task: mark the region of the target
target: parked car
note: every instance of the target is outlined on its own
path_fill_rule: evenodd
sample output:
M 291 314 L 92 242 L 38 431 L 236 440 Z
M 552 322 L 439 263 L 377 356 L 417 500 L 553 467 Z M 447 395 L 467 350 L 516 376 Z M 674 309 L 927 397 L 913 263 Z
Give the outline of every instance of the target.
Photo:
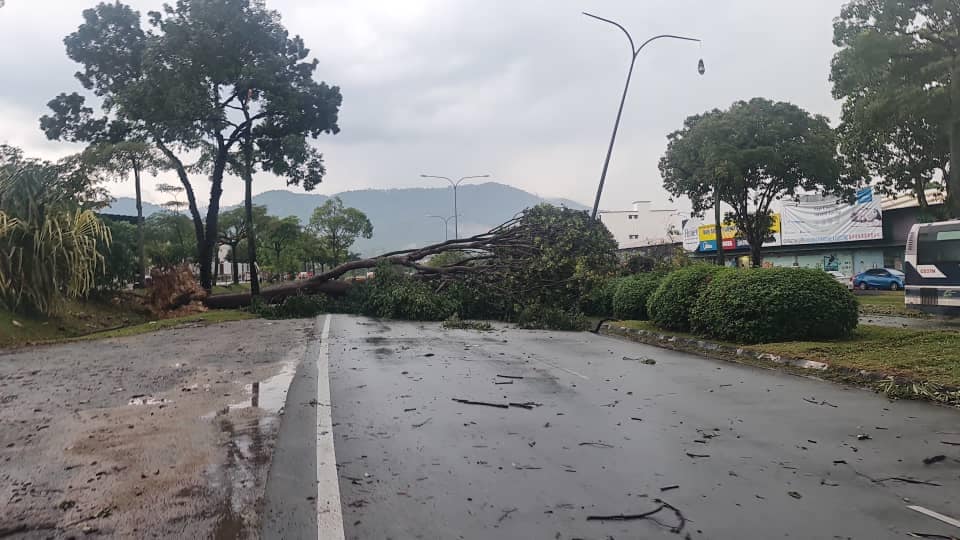
M 848 288 L 853 288 L 852 282 L 851 278 L 839 271 L 826 271 L 832 277 L 839 283 L 843 285 Z
M 880 268 L 878 269 L 871 269 L 854 276 L 852 280 L 853 287 L 863 290 L 872 289 L 895 290 L 901 290 L 904 288 L 905 274 L 899 270 L 887 268 Z

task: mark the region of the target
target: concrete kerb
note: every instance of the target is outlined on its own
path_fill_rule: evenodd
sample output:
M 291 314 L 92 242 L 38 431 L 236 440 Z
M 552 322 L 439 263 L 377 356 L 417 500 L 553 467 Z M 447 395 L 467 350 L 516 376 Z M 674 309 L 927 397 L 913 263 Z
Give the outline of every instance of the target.
M 894 375 L 831 365 L 823 362 L 786 357 L 752 350 L 698 338 L 692 338 L 656 331 L 628 328 L 620 325 L 605 323 L 600 327 L 600 333 L 619 337 L 653 346 L 692 353 L 728 361 L 770 368 L 786 368 L 791 372 L 820 379 L 830 379 L 871 386 L 875 391 L 879 382 L 891 382 L 898 386 L 925 385 L 925 381 L 921 381 Z M 955 397 L 947 399 L 935 399 L 920 394 L 911 397 L 945 403 L 959 404 Z M 960 390 L 956 388 L 939 388 L 940 394 L 959 394 Z

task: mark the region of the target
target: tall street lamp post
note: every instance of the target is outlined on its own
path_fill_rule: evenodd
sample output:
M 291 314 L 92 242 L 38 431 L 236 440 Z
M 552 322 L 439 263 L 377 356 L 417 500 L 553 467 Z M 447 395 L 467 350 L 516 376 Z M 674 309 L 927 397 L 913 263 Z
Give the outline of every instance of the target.
M 457 240 L 459 237 L 458 219 L 457 194 L 457 190 L 461 182 L 468 179 L 485 178 L 489 178 L 489 174 L 462 177 L 456 181 L 454 181 L 447 177 L 422 174 L 420 176 L 424 178 L 442 179 L 448 181 L 451 185 L 453 189 L 454 199 L 454 209 L 455 237 Z
M 688 41 L 701 42 L 701 39 L 665 34 L 652 37 L 636 48 L 633 39 L 627 30 L 619 23 L 588 13 L 582 12 L 587 16 L 613 25 L 622 30 L 629 40 L 632 55 L 629 69 L 610 141 L 602 171 L 592 213 L 592 218 L 596 219 L 606 176 L 616 137 L 636 60 L 641 50 L 647 45 L 655 40 L 667 38 Z M 698 63 L 698 71 L 702 76 L 705 72 L 704 61 L 700 59 Z
M 445 241 L 449 240 L 448 233 L 448 228 L 449 220 L 455 218 L 455 216 L 445 217 L 437 215 L 428 215 L 425 217 L 432 218 L 436 218 L 441 220 L 444 224 Z

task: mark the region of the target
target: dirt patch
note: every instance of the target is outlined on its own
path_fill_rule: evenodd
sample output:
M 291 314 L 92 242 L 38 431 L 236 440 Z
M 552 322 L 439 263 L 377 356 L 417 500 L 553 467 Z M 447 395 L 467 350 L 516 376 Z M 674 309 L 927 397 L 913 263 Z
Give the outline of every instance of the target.
M 26 349 L 0 356 L 0 536 L 22 537 L 81 536 L 217 538 L 243 538 L 257 536 L 261 497 L 279 422 L 275 411 L 250 406 L 253 383 L 269 378 L 302 356 L 312 333 L 312 321 L 273 321 L 251 320 L 195 328 L 183 327 L 135 337 Z

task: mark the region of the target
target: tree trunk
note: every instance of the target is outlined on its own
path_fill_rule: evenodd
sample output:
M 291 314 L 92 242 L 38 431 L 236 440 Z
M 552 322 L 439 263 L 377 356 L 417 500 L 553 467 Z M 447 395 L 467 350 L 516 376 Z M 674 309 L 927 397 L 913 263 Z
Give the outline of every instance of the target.
M 751 266 L 754 268 L 762 268 L 762 239 L 761 237 L 757 243 L 750 241 L 751 261 Z
M 132 159 L 131 163 L 134 175 L 137 216 L 138 250 L 138 265 L 137 286 L 141 288 L 145 287 L 145 278 L 146 272 L 145 255 L 144 222 L 142 203 L 140 165 L 137 159 Z
M 722 222 L 721 215 L 719 191 L 715 189 L 715 199 L 714 203 L 715 219 L 716 254 L 716 264 L 719 266 L 725 266 L 725 257 L 723 245 Z
M 222 194 L 222 183 L 226 162 L 226 150 L 220 150 L 217 155 L 211 177 L 210 205 L 208 209 L 203 241 L 198 243 L 200 250 L 199 256 L 200 272 L 200 285 L 209 293 L 212 289 L 214 282 L 212 271 L 212 265 L 217 244 L 218 223 L 220 198 Z
M 252 297 L 260 294 L 259 278 L 256 263 L 257 259 L 256 250 L 256 234 L 252 208 L 252 142 L 250 138 L 251 137 L 249 125 L 247 126 L 244 147 L 244 166 L 245 198 L 244 202 L 245 208 L 245 217 L 247 230 L 248 261 L 250 277 L 250 288 Z
M 232 278 L 234 286 L 239 284 L 239 264 L 237 258 L 237 244 L 231 244 L 231 251 L 232 273 Z
M 947 185 L 947 209 L 951 218 L 960 218 L 960 61 L 954 55 L 951 73 L 950 95 L 951 101 L 950 138 L 950 173 Z

